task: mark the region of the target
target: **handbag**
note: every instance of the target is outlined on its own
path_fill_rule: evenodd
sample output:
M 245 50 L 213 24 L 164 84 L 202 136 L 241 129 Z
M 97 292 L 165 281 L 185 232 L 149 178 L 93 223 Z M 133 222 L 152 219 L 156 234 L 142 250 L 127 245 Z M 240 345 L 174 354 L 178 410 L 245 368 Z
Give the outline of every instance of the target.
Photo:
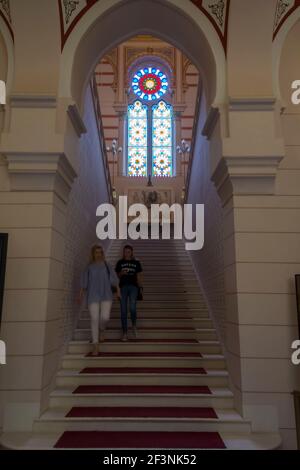
M 117 286 L 111 284 L 111 290 L 113 294 L 117 292 Z M 109 268 L 105 260 L 104 264 L 105 262 L 105 265 L 109 279 L 110 281 L 110 273 Z

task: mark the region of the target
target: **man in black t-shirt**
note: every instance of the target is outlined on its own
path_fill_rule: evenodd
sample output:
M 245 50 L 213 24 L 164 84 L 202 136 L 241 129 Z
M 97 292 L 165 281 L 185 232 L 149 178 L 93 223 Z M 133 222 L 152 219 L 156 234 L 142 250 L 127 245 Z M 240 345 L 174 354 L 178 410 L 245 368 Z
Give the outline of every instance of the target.
M 139 289 L 142 288 L 143 281 L 142 276 L 142 267 L 140 262 L 134 258 L 133 249 L 130 245 L 125 245 L 123 252 L 123 258 L 118 261 L 115 269 L 120 279 L 121 299 L 121 318 L 123 334 L 122 341 L 127 341 L 127 304 L 129 299 L 130 312 L 134 336 L 137 337 L 136 320 L 137 316 L 136 305 Z

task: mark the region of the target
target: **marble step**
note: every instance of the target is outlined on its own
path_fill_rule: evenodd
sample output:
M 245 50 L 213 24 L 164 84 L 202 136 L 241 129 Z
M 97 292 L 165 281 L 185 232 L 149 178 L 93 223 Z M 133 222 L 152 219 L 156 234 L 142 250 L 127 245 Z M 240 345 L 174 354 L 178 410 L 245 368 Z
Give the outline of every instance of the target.
M 15 450 L 50 450 L 54 447 L 61 435 L 61 432 L 57 431 L 51 433 L 49 432 L 40 433 L 26 432 L 6 432 L 1 435 L 0 440 L 0 444 L 5 448 Z M 277 433 L 253 433 L 249 434 L 243 433 L 221 432 L 220 435 L 228 450 L 274 450 L 279 448 L 282 442 L 281 436 Z
M 158 342 L 152 343 L 148 342 L 135 342 L 131 341 L 125 342 L 110 342 L 106 341 L 101 344 L 101 351 L 109 353 L 133 353 L 133 355 L 140 353 L 150 353 L 154 351 L 157 353 L 161 352 L 164 353 L 173 353 L 184 354 L 188 353 L 217 354 L 221 354 L 221 346 L 219 341 L 201 341 L 194 343 L 174 343 Z M 70 341 L 68 348 L 68 352 L 71 354 L 86 354 L 90 352 L 93 346 L 87 341 Z
M 50 408 L 81 406 L 120 406 L 121 403 L 124 406 L 174 406 L 183 407 L 192 406 L 196 407 L 233 408 L 233 393 L 226 387 L 210 387 L 210 394 L 204 393 L 184 394 L 179 392 L 175 393 L 156 394 L 150 393 L 122 393 L 114 394 L 110 393 L 92 394 L 73 394 L 74 387 L 56 388 L 50 395 Z
M 134 385 L 153 386 L 157 385 L 164 386 L 228 386 L 228 371 L 215 369 L 207 370 L 205 374 L 201 374 L 192 372 L 178 373 L 164 373 L 162 374 L 145 372 L 143 373 L 132 373 L 134 372 L 120 373 L 105 372 L 97 373 L 81 373 L 77 370 L 71 369 L 63 369 L 58 374 L 56 380 L 56 387 L 88 385 Z M 76 366 L 80 363 L 77 361 Z
M 172 319 L 174 318 L 164 320 L 160 318 L 148 319 L 144 319 L 141 314 L 139 316 L 137 325 L 139 329 L 144 329 L 179 328 L 177 329 L 186 328 L 191 328 L 189 329 L 198 328 L 212 328 L 214 323 L 208 318 L 201 318 L 189 320 L 187 319 L 179 320 L 181 319 Z M 108 323 L 108 329 L 120 329 L 120 317 L 115 319 L 110 319 Z M 78 322 L 78 328 L 86 329 L 90 328 L 90 318 L 81 318 Z
M 183 326 L 198 326 L 201 319 L 205 319 L 209 320 L 208 312 L 204 310 L 196 311 L 196 313 L 190 313 L 185 315 L 185 311 L 181 312 L 165 310 L 156 310 L 152 312 L 148 310 L 143 310 L 139 307 L 138 312 L 139 326 L 174 326 L 178 327 Z M 110 325 L 115 325 L 116 321 L 120 321 L 120 308 L 118 305 L 111 311 L 110 321 Z M 80 319 L 90 319 L 90 314 L 88 310 L 82 310 L 80 314 Z M 130 315 L 128 313 L 128 319 L 130 319 Z
M 201 367 L 205 369 L 224 369 L 225 365 L 224 355 L 204 354 L 200 357 L 195 357 L 185 356 L 181 357 L 145 356 L 133 356 L 129 357 L 125 356 L 100 356 L 96 357 L 92 356 L 87 356 L 80 354 L 65 354 L 62 359 L 62 369 L 75 369 L 80 370 L 87 367 L 146 367 L 189 368 Z
M 105 417 L 83 417 L 71 418 L 66 416 L 70 410 L 67 408 L 60 408 L 56 409 L 50 409 L 43 414 L 40 419 L 34 421 L 33 432 L 78 431 L 87 431 L 91 430 L 106 431 L 163 431 L 171 432 L 173 431 L 188 432 L 211 432 L 233 432 L 245 434 L 249 434 L 251 430 L 250 422 L 242 419 L 238 413 L 232 409 L 216 410 L 217 418 L 196 418 L 148 417 Z
M 164 342 L 166 339 L 168 343 L 172 341 L 176 342 L 176 340 L 184 341 L 195 340 L 192 342 L 214 339 L 216 338 L 216 334 L 210 323 L 207 323 L 208 327 L 204 327 L 194 330 L 187 331 L 177 330 L 144 330 L 138 329 L 138 341 L 142 340 L 153 341 L 153 345 L 157 342 Z M 77 328 L 74 332 L 73 339 L 78 341 L 82 340 L 90 341 L 91 337 L 91 332 L 88 319 L 86 328 Z M 119 328 L 105 330 L 104 337 L 106 341 L 114 340 L 117 341 L 121 340 L 122 333 L 121 328 L 121 322 Z M 137 340 L 132 333 L 129 321 L 128 339 L 133 342 Z
M 137 304 L 145 309 L 148 308 L 163 310 L 164 308 L 171 309 L 171 308 L 178 309 L 186 309 L 207 308 L 206 304 L 200 300 L 189 299 L 181 300 L 169 300 L 163 299 L 159 300 L 152 298 L 154 299 L 146 299 L 137 303 Z M 119 305 L 117 301 L 115 301 L 115 305 Z

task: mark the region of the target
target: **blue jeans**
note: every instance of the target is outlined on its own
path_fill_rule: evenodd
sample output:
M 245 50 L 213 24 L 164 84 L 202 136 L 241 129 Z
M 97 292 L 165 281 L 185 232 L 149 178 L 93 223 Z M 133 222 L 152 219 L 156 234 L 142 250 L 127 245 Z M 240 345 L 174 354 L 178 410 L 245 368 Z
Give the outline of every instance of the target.
M 127 308 L 128 300 L 129 298 L 129 303 L 132 325 L 136 327 L 136 320 L 137 314 L 136 309 L 136 305 L 138 293 L 138 287 L 134 285 L 129 285 L 122 286 L 121 289 L 121 321 L 122 325 L 123 333 L 127 333 Z

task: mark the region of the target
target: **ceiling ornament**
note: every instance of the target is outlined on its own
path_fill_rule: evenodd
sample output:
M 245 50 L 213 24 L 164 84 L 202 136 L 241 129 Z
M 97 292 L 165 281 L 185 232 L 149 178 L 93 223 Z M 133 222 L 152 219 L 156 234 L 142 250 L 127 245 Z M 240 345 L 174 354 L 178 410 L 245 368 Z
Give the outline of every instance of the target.
M 10 32 L 13 39 L 14 39 L 14 36 L 12 26 L 12 22 L 10 8 L 10 1 L 8 0 L 0 0 L 0 14 L 3 19 L 5 22 Z
M 100 0 L 58 0 L 60 16 L 61 28 L 61 32 L 62 50 L 64 46 L 67 39 L 77 23 L 92 6 Z
M 228 20 L 229 14 L 230 0 L 191 0 L 193 4 L 197 6 L 208 18 L 213 25 L 219 36 L 224 48 L 225 52 L 227 48 L 227 40 Z
M 273 40 L 274 40 L 282 26 L 292 13 L 299 7 L 300 7 L 300 0 L 277 0 L 275 15 L 273 34 Z

